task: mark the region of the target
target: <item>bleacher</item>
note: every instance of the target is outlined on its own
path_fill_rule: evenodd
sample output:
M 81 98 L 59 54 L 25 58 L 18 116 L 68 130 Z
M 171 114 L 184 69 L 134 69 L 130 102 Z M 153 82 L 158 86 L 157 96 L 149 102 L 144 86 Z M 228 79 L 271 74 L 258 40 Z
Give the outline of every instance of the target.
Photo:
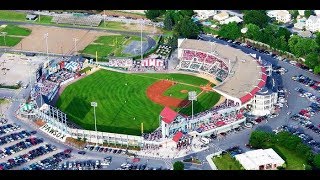
M 102 19 L 94 15 L 84 16 L 76 16 L 69 14 L 61 14 L 63 15 L 58 15 L 53 17 L 51 21 L 52 22 L 58 24 L 68 24 L 79 25 L 88 26 L 92 26 L 96 27 L 100 25 Z
M 223 80 L 227 78 L 229 69 L 226 63 L 214 56 L 210 54 L 199 51 L 193 50 L 184 50 L 182 56 L 182 58 L 177 68 L 179 69 L 198 72 L 202 72 L 207 74 L 211 74 Z

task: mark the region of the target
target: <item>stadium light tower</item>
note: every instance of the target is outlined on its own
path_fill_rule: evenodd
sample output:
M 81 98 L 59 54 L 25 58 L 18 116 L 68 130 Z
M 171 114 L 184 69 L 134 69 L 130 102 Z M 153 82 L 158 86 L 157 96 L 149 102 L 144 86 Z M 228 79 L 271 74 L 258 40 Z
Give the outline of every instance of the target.
M 77 41 L 80 39 L 77 38 L 73 38 L 74 44 L 75 54 L 77 51 Z
M 141 19 L 140 29 L 141 35 L 141 60 L 143 60 L 143 56 L 142 47 L 142 29 L 143 23 L 143 19 Z
M 91 106 L 95 107 L 94 108 L 94 114 L 95 126 L 96 138 L 98 142 L 98 135 L 97 131 L 96 118 L 95 108 L 97 107 L 97 102 L 91 102 Z M 96 141 L 96 146 L 98 144 Z
M 49 59 L 48 56 L 48 33 L 46 33 L 45 32 L 44 37 L 46 41 L 46 49 L 47 55 L 47 59 Z
M 196 101 L 197 100 L 197 96 L 196 91 L 192 91 L 188 92 L 188 101 L 189 99 L 192 103 L 192 120 L 193 118 L 193 101 Z
M 5 37 L 7 34 L 7 32 L 1 32 L 2 37 L 3 36 L 4 40 L 4 44 L 6 47 L 6 41 Z M 6 53 L 6 49 L 5 47 L 5 51 Z

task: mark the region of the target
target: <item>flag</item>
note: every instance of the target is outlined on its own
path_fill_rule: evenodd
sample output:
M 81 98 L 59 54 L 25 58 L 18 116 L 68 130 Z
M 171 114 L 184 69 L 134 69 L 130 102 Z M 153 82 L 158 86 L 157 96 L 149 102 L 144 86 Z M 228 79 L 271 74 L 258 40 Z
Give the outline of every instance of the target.
M 97 51 L 96 52 L 96 64 L 98 62 L 98 58 Z
M 141 134 L 143 134 L 143 123 L 141 123 Z

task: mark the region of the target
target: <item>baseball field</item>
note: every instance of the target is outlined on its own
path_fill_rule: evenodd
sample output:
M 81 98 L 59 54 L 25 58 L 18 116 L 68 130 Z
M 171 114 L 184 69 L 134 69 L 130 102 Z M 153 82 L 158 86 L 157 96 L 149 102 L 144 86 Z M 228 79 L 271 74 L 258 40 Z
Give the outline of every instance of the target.
M 195 104 L 194 111 L 195 113 L 203 111 L 212 107 L 219 101 L 220 95 L 214 92 L 205 90 L 203 87 L 211 86 L 207 80 L 197 77 L 189 75 L 177 74 L 129 74 L 116 72 L 105 70 L 100 70 L 68 86 L 61 95 L 56 105 L 64 112 L 67 113 L 69 119 L 86 129 L 94 130 L 94 116 L 93 107 L 91 107 L 90 102 L 95 101 L 98 105 L 96 109 L 97 127 L 99 131 L 136 135 L 141 135 L 141 124 L 143 121 L 144 127 L 144 132 L 151 132 L 159 126 L 159 115 L 164 106 L 169 106 L 173 109 L 187 115 L 191 114 L 190 102 L 186 100 L 188 91 L 196 91 L 198 94 L 198 100 Z

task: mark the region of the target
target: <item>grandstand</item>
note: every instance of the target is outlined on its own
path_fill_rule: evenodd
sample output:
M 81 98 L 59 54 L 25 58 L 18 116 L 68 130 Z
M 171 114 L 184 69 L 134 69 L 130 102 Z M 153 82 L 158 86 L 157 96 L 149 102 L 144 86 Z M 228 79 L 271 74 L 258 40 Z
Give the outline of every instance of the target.
M 69 24 L 87 26 L 92 26 L 96 27 L 100 25 L 101 21 L 101 18 L 94 15 L 78 16 L 79 15 L 69 14 L 58 14 L 52 18 L 51 22 L 58 24 Z
M 213 88 L 217 92 L 241 105 L 248 103 L 261 88 L 264 87 L 267 76 L 265 68 L 260 63 L 258 60 L 240 50 L 224 45 L 199 40 L 183 39 L 179 39 L 178 44 L 179 47 L 178 52 L 178 57 L 180 61 L 176 69 L 204 73 L 213 76 L 222 83 Z

